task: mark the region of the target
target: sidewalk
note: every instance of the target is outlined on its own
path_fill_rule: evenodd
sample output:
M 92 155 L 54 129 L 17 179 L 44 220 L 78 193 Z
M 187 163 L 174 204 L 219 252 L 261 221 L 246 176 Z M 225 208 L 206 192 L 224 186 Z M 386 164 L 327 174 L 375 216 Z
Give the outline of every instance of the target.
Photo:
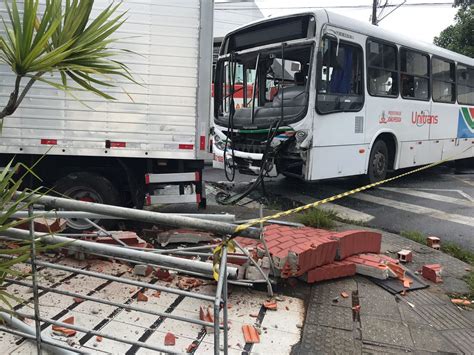
M 457 353 L 472 354 L 474 350 L 474 311 L 459 308 L 452 304 L 446 293 L 467 291 L 467 284 L 460 279 L 467 274 L 468 265 L 450 256 L 394 234 L 382 232 L 382 251 L 393 257 L 397 251 L 405 248 L 413 250 L 413 262 L 405 265 L 415 272 L 425 263 L 440 263 L 443 267 L 443 283 L 439 285 L 431 284 L 429 288 L 410 292 L 405 296 L 395 296 L 376 285 L 366 278 L 359 276 L 316 284 L 311 288 L 301 342 L 293 350 L 293 354 L 357 354 L 404 353 L 408 352 L 423 353 Z M 353 320 L 351 297 L 345 299 L 339 296 L 343 291 L 351 295 L 352 291 L 358 291 L 360 302 L 360 319 Z M 345 225 L 340 229 L 353 229 L 353 226 Z M 338 296 L 338 303 L 332 302 Z

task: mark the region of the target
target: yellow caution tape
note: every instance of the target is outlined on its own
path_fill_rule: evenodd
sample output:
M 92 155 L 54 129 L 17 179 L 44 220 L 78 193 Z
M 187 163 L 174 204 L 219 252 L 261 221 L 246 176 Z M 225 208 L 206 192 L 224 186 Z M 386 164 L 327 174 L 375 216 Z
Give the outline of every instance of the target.
M 222 257 L 223 247 L 227 247 L 228 254 L 229 253 L 234 253 L 236 249 L 234 241 L 231 239 L 226 239 L 213 250 L 213 276 L 216 281 L 218 281 L 219 277 L 220 265 Z
M 410 171 L 381 181 L 370 184 L 321 200 L 309 204 L 285 211 L 280 212 L 273 215 L 252 220 L 246 223 L 237 226 L 234 232 L 235 235 L 253 226 L 275 219 L 301 212 L 336 200 L 361 192 L 369 189 L 401 178 L 422 171 L 426 170 L 446 162 L 452 160 L 457 156 L 462 154 L 469 150 L 474 148 L 474 147 L 470 147 L 451 157 L 439 161 Z
M 298 213 L 346 197 L 401 178 L 422 171 L 426 170 L 452 160 L 457 156 L 463 154 L 470 149 L 473 149 L 474 147 L 470 147 L 455 155 L 439 161 L 398 175 L 381 181 L 370 184 L 321 200 L 309 204 L 261 218 L 254 219 L 244 224 L 238 225 L 230 239 L 225 240 L 213 250 L 213 275 L 216 282 L 219 278 L 219 269 L 222 256 L 222 247 L 227 246 L 229 254 L 235 252 L 235 243 L 231 240 L 241 232 L 253 226 L 272 220 Z

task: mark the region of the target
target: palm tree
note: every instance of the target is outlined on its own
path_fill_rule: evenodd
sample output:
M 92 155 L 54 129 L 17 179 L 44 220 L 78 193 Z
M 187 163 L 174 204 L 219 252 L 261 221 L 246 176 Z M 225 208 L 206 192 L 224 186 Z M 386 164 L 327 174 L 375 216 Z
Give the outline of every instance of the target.
M 23 0 L 23 12 L 19 11 L 16 0 L 10 1 L 4 0 L 9 19 L 3 19 L 5 35 L 0 35 L 0 62 L 8 65 L 16 76 L 14 87 L 8 101 L 0 113 L 0 130 L 5 117 L 13 114 L 34 84 L 39 81 L 68 92 L 72 90 L 82 90 L 94 93 L 108 100 L 113 100 L 111 96 L 103 92 L 103 88 L 116 86 L 107 77 L 121 76 L 134 81 L 126 66 L 113 58 L 123 51 L 111 48 L 115 40 L 112 36 L 126 20 L 125 13 L 116 14 L 120 4 L 112 4 L 98 14 L 96 18 L 91 20 L 91 12 L 94 4 L 94 0 L 45 0 L 44 12 L 39 13 L 39 0 Z M 0 174 L 0 232 L 24 222 L 14 221 L 11 218 L 16 211 L 28 208 L 35 201 L 29 201 L 29 197 L 40 190 L 21 192 L 19 197 L 17 193 L 27 173 L 35 175 L 32 170 L 19 163 L 15 165 L 11 162 Z M 19 275 L 14 266 L 30 258 L 31 248 L 28 244 L 11 249 L 0 246 L 0 310 L 4 310 L 1 304 L 10 305 L 10 300 L 16 300 L 15 296 L 11 295 L 2 287 L 7 277 Z M 45 73 L 59 73 L 61 80 L 56 81 L 45 79 Z M 51 248 L 40 245 L 40 240 L 31 242 L 38 244 L 37 252 Z M 21 168 L 28 172 L 16 179 L 16 172 Z M 74 87 L 68 86 L 68 81 L 75 83 Z M 22 85 L 23 79 L 27 80 L 26 84 Z
M 110 47 L 117 40 L 111 37 L 126 19 L 124 13 L 116 14 L 121 3 L 111 4 L 94 19 L 90 18 L 94 0 L 47 0 L 43 13 L 39 15 L 39 0 L 24 0 L 23 13 L 20 13 L 16 0 L 5 2 L 5 6 L 10 19 L 3 19 L 6 34 L 0 37 L 0 62 L 6 63 L 16 75 L 15 85 L 8 101 L 0 114 L 0 129 L 4 118 L 13 114 L 35 82 L 40 81 L 69 92 L 73 88 L 68 85 L 68 79 L 77 84 L 74 88 L 91 92 L 109 100 L 114 98 L 103 92 L 101 88 L 116 86 L 104 77 L 121 76 L 134 81 L 125 65 L 113 58 L 122 51 Z M 44 78 L 45 73 L 60 73 L 61 81 L 52 81 Z M 25 77 L 29 81 L 22 87 L 22 81 Z

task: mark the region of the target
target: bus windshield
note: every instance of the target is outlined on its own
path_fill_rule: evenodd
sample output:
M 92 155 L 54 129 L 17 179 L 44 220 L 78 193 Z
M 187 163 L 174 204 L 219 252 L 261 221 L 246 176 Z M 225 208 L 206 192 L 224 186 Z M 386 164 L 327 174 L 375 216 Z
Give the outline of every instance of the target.
M 310 64 L 314 46 L 306 44 L 292 47 L 278 47 L 263 51 L 230 56 L 217 62 L 215 86 L 215 113 L 216 123 L 227 127 L 231 118 L 234 128 L 268 128 L 272 123 L 281 118 L 283 105 L 284 124 L 288 124 L 297 121 L 303 117 L 307 109 L 309 84 Z

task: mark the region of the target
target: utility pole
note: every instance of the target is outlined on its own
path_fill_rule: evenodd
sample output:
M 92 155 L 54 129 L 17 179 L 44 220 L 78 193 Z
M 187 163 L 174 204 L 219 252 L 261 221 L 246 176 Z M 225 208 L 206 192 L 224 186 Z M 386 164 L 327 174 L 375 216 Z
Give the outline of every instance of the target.
M 377 12 L 378 0 L 373 0 L 372 14 L 371 21 L 373 25 L 377 25 Z

